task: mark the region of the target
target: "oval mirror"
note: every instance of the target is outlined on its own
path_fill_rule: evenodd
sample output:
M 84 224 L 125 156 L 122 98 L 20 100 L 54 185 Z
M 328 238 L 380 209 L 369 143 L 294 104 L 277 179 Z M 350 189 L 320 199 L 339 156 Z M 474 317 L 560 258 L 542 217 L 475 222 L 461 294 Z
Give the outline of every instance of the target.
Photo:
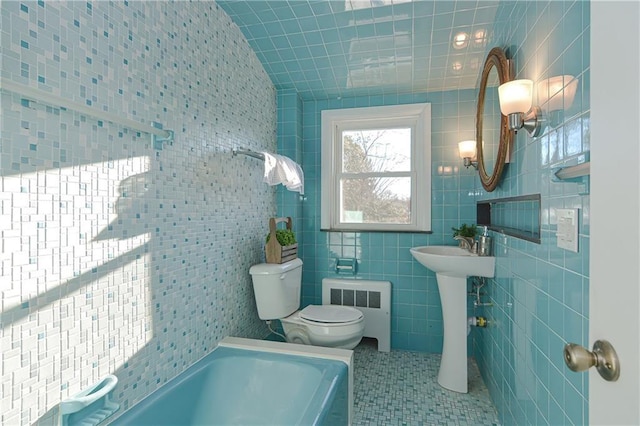
M 496 47 L 489 52 L 483 67 L 480 83 L 476 116 L 476 136 L 478 167 L 481 183 L 486 191 L 491 192 L 497 187 L 504 169 L 508 151 L 512 141 L 513 134 L 508 127 L 508 118 L 500 113 L 498 90 L 499 85 L 512 80 L 509 63 L 503 49 Z

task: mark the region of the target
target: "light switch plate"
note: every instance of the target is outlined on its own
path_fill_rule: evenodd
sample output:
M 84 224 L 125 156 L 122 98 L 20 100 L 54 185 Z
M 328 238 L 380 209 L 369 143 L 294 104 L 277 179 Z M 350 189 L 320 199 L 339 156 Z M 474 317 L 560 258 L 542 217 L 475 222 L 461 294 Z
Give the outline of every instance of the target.
M 556 209 L 557 229 L 557 247 L 578 253 L 578 222 L 579 214 L 578 216 L 579 209 Z

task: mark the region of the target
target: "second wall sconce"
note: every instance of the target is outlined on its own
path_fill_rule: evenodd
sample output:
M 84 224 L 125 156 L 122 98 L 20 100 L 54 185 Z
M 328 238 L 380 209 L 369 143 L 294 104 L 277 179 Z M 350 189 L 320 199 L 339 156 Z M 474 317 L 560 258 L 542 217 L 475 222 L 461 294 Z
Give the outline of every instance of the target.
M 570 75 L 561 75 L 542 80 L 538 85 L 538 99 L 541 106 L 547 103 L 547 110 L 550 111 L 568 110 L 572 106 L 578 86 L 578 79 Z
M 472 165 L 477 171 L 478 165 L 476 158 L 476 140 L 466 140 L 458 143 L 458 147 L 460 158 L 464 159 L 464 165 L 467 169 Z
M 551 127 L 555 127 L 560 124 L 564 116 L 562 112 L 568 110 L 572 107 L 578 86 L 578 79 L 570 75 L 559 75 L 543 80 L 538 83 L 538 102 L 548 113 L 546 120 Z

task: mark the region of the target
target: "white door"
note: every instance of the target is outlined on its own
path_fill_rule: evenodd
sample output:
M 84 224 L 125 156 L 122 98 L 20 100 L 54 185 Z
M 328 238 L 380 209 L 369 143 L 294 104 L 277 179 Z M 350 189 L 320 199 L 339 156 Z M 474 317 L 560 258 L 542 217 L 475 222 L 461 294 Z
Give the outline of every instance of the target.
M 607 1 L 593 1 L 591 5 L 591 163 L 590 234 L 590 344 L 599 339 L 608 340 L 614 347 L 620 359 L 621 375 L 617 382 L 605 382 L 592 367 L 589 373 L 589 418 L 591 424 L 640 425 L 640 419 L 640 188 L 640 33 L 637 26 L 640 21 L 640 3 L 636 1 L 617 2 Z

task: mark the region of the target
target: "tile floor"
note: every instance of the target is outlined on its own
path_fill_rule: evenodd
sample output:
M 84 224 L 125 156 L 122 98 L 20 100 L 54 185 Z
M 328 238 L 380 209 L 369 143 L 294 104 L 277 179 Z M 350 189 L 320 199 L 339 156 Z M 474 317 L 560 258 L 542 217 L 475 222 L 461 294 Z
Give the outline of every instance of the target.
M 499 425 L 497 414 L 474 360 L 469 361 L 469 394 L 462 394 L 446 390 L 439 386 L 436 380 L 440 358 L 440 354 L 434 354 L 393 350 L 389 353 L 378 352 L 375 339 L 365 339 L 355 350 L 354 425 Z

